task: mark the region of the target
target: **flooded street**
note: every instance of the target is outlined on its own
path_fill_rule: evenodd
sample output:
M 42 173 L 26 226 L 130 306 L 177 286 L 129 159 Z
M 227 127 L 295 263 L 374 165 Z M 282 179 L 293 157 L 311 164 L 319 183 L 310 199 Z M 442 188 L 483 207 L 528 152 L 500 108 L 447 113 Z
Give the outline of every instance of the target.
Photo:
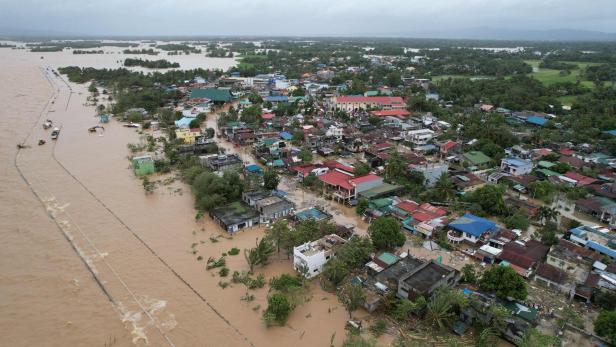
M 344 337 L 344 325 L 347 314 L 333 295 L 323 292 L 315 282 L 305 303 L 297 307 L 285 327 L 266 328 L 261 319 L 261 310 L 266 307 L 267 287 L 250 292 L 256 296 L 253 302 L 239 300 L 247 291 L 242 284 L 232 284 L 224 290 L 218 283 L 231 280 L 219 277 L 216 271 L 205 271 L 205 259 L 219 256 L 233 247 L 241 249 L 253 246 L 257 237 L 263 237 L 263 229 L 253 228 L 228 239 L 222 237 L 213 242 L 210 237 L 223 232 L 207 218 L 196 223 L 192 197 L 186 186 L 178 182 L 159 186 L 153 195 L 145 195 L 142 185 L 129 168 L 127 144 L 140 141 L 137 132 L 112 121 L 101 135 L 88 133 L 87 128 L 97 124 L 93 108 L 84 105 L 87 94 L 85 87 L 69 84 L 48 72 L 46 60 L 33 53 L 0 50 L 0 78 L 2 85 L 0 120 L 2 168 L 0 214 L 3 218 L 1 253 L 6 260 L 0 266 L 0 301 L 3 313 L 0 318 L 0 331 L 10 346 L 46 345 L 105 346 L 151 345 L 156 346 L 328 345 L 332 339 L 339 344 Z M 265 267 L 256 270 L 268 278 L 292 270 L 291 262 L 283 255 Z M 232 272 L 249 270 L 241 253 L 227 258 L 227 266 Z M 57 143 L 49 140 L 49 130 L 43 130 L 42 123 L 47 117 L 62 129 Z M 18 152 L 16 146 L 23 138 L 25 147 Z M 36 145 L 40 138 L 48 142 L 42 146 Z

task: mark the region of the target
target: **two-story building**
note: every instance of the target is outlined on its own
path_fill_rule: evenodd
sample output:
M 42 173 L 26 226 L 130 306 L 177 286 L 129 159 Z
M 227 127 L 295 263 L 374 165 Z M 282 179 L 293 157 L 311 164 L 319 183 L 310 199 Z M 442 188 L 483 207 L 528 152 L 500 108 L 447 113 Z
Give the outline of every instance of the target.
M 533 165 L 531 161 L 513 157 L 502 158 L 501 163 L 500 170 L 505 173 L 509 174 L 513 176 L 518 176 L 528 174 L 533 170 Z
M 293 248 L 294 260 L 294 269 L 303 274 L 307 278 L 311 278 L 321 273 L 325 264 L 331 259 L 336 256 L 336 252 L 340 246 L 346 243 L 346 240 L 335 234 L 330 234 L 318 240 L 306 243 Z

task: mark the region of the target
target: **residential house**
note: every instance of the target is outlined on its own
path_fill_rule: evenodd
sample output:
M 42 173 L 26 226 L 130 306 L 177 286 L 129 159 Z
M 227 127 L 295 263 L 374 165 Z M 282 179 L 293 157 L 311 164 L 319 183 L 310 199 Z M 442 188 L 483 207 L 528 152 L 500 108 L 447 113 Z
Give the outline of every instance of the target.
M 338 96 L 333 98 L 331 105 L 331 110 L 343 110 L 350 113 L 355 111 L 373 109 L 389 110 L 394 109 L 404 109 L 407 105 L 401 97 L 381 96 L 373 96 L 369 97 L 361 96 Z
M 589 198 L 581 199 L 575 201 L 575 211 L 587 214 L 596 218 L 601 222 L 609 224 L 611 228 L 616 228 L 616 203 L 611 199 L 599 196 L 594 196 Z
M 439 147 L 439 151 L 442 156 L 443 157 L 447 157 L 457 153 L 460 149 L 461 147 L 459 143 L 455 141 L 449 140 L 440 145 Z
M 564 293 L 569 294 L 574 286 L 571 282 L 567 273 L 559 268 L 546 263 L 540 263 L 536 271 L 534 278 L 535 281 L 543 284 L 550 288 L 554 288 Z
M 504 172 L 513 176 L 518 176 L 530 173 L 533 169 L 533 165 L 531 161 L 518 158 L 514 157 L 509 157 L 507 158 L 503 158 L 501 161 L 500 171 Z
M 519 274 L 525 277 L 528 277 L 533 269 L 545 258 L 551 248 L 536 240 L 530 240 L 526 242 L 518 241 L 511 242 L 503 246 L 503 252 L 498 257 L 502 265 L 511 266 Z
M 175 130 L 176 138 L 177 138 L 182 140 L 184 144 L 188 144 L 191 145 L 195 143 L 197 137 L 202 135 L 201 134 L 201 129 L 197 128 L 192 129 L 187 128 L 183 128 Z
M 332 192 L 333 196 L 336 201 L 348 203 L 352 200 L 357 198 L 359 194 L 370 189 L 383 185 L 383 178 L 373 174 L 369 174 L 359 177 L 355 177 L 351 174 L 339 169 L 335 169 L 317 177 L 318 179 L 324 183 L 328 191 Z
M 335 234 L 330 234 L 318 240 L 306 243 L 293 248 L 294 260 L 294 269 L 299 272 L 307 278 L 311 278 L 321 273 L 325 264 L 331 259 L 336 256 L 336 252 L 338 248 L 346 243 L 346 240 Z
M 405 109 L 393 109 L 389 110 L 379 110 L 371 111 L 370 114 L 376 117 L 395 117 L 400 119 L 404 119 L 408 118 L 411 114 L 410 112 Z
M 416 130 L 412 130 L 407 132 L 404 136 L 405 141 L 409 142 L 415 146 L 422 146 L 427 144 L 434 138 L 435 132 L 429 129 L 420 129 Z
M 190 100 L 199 99 L 209 99 L 213 103 L 220 104 L 232 101 L 232 95 L 229 89 L 209 88 L 204 89 L 192 89 L 190 93 Z
M 558 244 L 552 246 L 547 256 L 546 263 L 550 265 L 558 268 L 566 272 L 579 283 L 583 283 L 592 267 L 592 264 L 596 261 L 600 259 L 600 255 L 592 250 L 578 245 L 570 241 L 560 238 Z
M 425 179 L 424 184 L 429 187 L 433 187 L 442 175 L 448 173 L 449 165 L 446 163 L 427 163 L 419 165 L 410 165 L 410 170 L 422 173 Z
M 459 173 L 461 174 L 456 174 L 449 176 L 453 184 L 459 192 L 466 193 L 470 192 L 474 190 L 482 187 L 486 185 L 486 182 L 481 179 L 477 176 L 472 173 Z
M 132 166 L 135 176 L 144 176 L 155 172 L 154 159 L 148 155 L 143 156 L 132 157 Z
M 419 266 L 409 273 L 402 276 L 398 279 L 398 287 L 397 296 L 402 299 L 414 300 L 420 296 L 428 298 L 439 288 L 444 286 L 451 287 L 456 285 L 460 278 L 460 273 L 455 269 L 432 260 Z
M 486 219 L 467 213 L 447 225 L 450 229 L 447 235 L 450 242 L 459 243 L 463 241 L 466 241 L 470 243 L 475 244 L 482 239 L 487 239 L 498 230 L 496 223 Z
M 480 151 L 470 151 L 462 154 L 463 158 L 471 165 L 480 169 L 488 167 L 492 161 L 492 159 L 491 158 Z
M 212 209 L 209 213 L 210 217 L 226 231 L 233 234 L 234 233 L 245 228 L 254 226 L 259 224 L 259 214 L 256 210 L 245 204 L 240 202 L 235 202 L 228 205 Z
M 331 219 L 334 216 L 317 207 L 312 207 L 295 213 L 294 218 L 298 221 L 302 221 L 312 219 L 318 222 Z
M 214 171 L 221 171 L 219 172 L 239 170 L 243 168 L 243 162 L 238 154 L 222 155 L 212 154 L 214 155 L 200 156 L 199 158 L 201 164 L 209 168 Z

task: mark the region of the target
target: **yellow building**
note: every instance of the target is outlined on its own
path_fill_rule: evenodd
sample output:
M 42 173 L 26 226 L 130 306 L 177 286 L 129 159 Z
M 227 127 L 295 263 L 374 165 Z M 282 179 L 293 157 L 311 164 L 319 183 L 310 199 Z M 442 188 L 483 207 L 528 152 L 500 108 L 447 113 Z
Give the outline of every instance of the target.
M 181 129 L 177 129 L 175 132 L 176 136 L 178 139 L 182 139 L 185 144 L 194 144 L 195 142 L 196 137 L 200 136 L 201 134 L 201 129 L 192 129 L 185 128 Z

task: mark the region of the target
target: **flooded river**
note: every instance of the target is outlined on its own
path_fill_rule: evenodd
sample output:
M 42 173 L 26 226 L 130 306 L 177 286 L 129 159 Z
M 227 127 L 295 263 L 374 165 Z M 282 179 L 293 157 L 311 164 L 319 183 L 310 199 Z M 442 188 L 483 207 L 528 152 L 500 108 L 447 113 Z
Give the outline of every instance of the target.
M 334 296 L 320 290 L 317 284 L 313 284 L 307 302 L 296 308 L 285 327 L 266 328 L 261 319 L 261 311 L 266 305 L 267 287 L 252 292 L 256 299 L 250 303 L 239 299 L 247 292 L 244 286 L 235 284 L 223 289 L 218 282 L 230 280 L 205 269 L 205 258 L 219 256 L 233 247 L 252 248 L 257 237 L 263 237 L 263 229 L 250 229 L 230 239 L 220 237 L 214 243 L 210 237 L 224 234 L 208 217 L 196 223 L 192 197 L 186 186 L 178 182 L 159 186 L 153 194 L 146 195 L 141 184 L 129 168 L 127 144 L 140 141 L 137 132 L 111 122 L 100 135 L 88 133 L 87 128 L 97 124 L 92 107 L 84 106 L 87 93 L 84 86 L 69 84 L 49 72 L 48 67 L 75 65 L 75 60 L 65 63 L 59 58 L 40 59 L 39 54 L 0 48 L 0 157 L 3 164 L 0 171 L 0 216 L 2 220 L 0 254 L 0 331 L 5 345 L 12 346 L 266 346 L 327 346 L 332 339 L 339 345 L 344 337 L 344 325 L 347 315 Z M 257 271 L 268 278 L 292 270 L 290 261 L 283 256 Z M 42 122 L 48 118 L 62 128 L 58 142 L 51 141 L 49 131 L 42 128 Z M 248 270 L 242 253 L 226 258 L 231 271 Z M 71 56 L 71 59 L 94 59 L 90 56 Z M 44 146 L 37 146 L 38 139 L 48 140 Z M 26 147 L 18 151 L 16 144 L 23 142 Z

